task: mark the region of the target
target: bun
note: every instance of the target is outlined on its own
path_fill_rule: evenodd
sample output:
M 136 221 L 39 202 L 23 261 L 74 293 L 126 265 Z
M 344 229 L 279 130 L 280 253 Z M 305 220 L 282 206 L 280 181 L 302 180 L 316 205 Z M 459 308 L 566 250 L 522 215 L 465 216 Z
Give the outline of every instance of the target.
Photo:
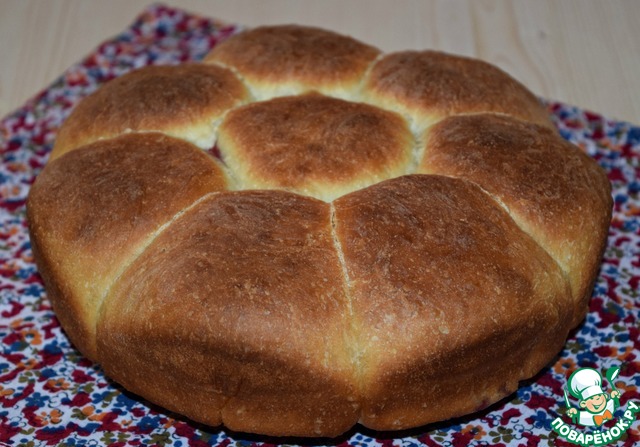
M 612 205 L 609 182 L 595 162 L 556 133 L 544 109 L 527 89 L 497 68 L 477 60 L 430 51 L 386 54 L 351 38 L 315 28 L 276 26 L 258 28 L 232 37 L 214 49 L 203 63 L 143 68 L 110 82 L 78 105 L 60 131 L 49 162 L 31 189 L 27 208 L 33 252 L 58 318 L 75 346 L 122 386 L 161 406 L 202 423 L 268 435 L 337 436 L 358 423 L 377 430 L 399 430 L 463 415 L 486 407 L 517 389 L 518 381 L 532 377 L 560 352 L 569 331 L 583 320 L 606 240 Z

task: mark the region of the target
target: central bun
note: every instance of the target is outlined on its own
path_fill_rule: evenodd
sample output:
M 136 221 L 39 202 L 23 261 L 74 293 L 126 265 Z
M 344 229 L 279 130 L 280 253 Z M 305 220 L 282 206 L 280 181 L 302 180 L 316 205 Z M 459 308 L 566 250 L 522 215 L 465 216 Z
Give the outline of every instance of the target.
M 379 430 L 405 429 L 481 410 L 517 389 L 518 381 L 534 376 L 560 352 L 569 331 L 583 320 L 604 247 L 612 205 L 609 182 L 594 161 L 557 134 L 544 109 L 527 89 L 498 68 L 481 61 L 430 51 L 383 54 L 373 47 L 329 31 L 299 26 L 261 27 L 232 37 L 215 48 L 203 63 L 142 68 L 112 81 L 80 103 L 60 130 L 50 161 L 29 192 L 28 215 L 33 252 L 56 314 L 74 345 L 126 388 L 170 410 L 207 424 L 267 435 L 337 436 L 358 423 Z
M 285 189 L 329 201 L 346 193 L 386 179 L 400 176 L 412 170 L 414 139 L 405 120 L 396 114 L 367 104 L 347 101 L 315 94 L 297 95 L 253 103 L 230 111 L 220 127 L 218 137 L 218 147 L 224 149 L 224 160 L 234 174 L 240 189 Z

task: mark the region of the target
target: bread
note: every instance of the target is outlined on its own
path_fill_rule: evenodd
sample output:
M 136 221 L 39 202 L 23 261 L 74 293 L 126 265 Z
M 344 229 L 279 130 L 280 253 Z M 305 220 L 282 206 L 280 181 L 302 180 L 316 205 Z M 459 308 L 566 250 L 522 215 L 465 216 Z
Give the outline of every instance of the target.
M 557 134 L 544 109 L 527 89 L 501 70 L 481 61 L 430 51 L 385 54 L 349 37 L 314 28 L 275 25 L 247 31 L 219 44 L 202 63 L 143 68 L 110 82 L 79 104 L 60 130 L 50 160 L 31 189 L 27 209 L 33 252 L 56 314 L 74 345 L 122 386 L 167 409 L 206 424 L 265 435 L 337 436 L 358 423 L 377 430 L 405 429 L 474 412 L 505 397 L 547 365 L 561 349 L 569 331 L 583 320 L 606 240 L 612 205 L 609 182 L 595 162 Z

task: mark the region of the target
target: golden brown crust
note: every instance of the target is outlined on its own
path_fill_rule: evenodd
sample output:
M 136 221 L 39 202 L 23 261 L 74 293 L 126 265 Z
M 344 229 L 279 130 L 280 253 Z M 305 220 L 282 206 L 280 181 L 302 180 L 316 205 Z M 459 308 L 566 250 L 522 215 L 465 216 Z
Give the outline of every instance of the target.
M 159 134 L 133 134 L 91 144 L 80 151 L 73 151 L 48 164 L 32 187 L 27 205 L 31 239 L 38 267 L 44 279 L 57 315 L 74 344 L 87 356 L 96 360 L 95 329 L 98 309 L 106 291 L 116 276 L 145 244 L 154 231 L 167 222 L 177 213 L 206 193 L 223 189 L 225 182 L 220 169 L 213 160 L 202 151 L 188 143 Z
M 328 200 L 379 181 L 406 173 L 412 158 L 414 140 L 406 122 L 397 114 L 365 104 L 345 101 L 316 94 L 286 97 L 251 104 L 232 110 L 220 126 L 218 146 L 225 162 L 241 181 L 238 186 L 243 189 L 260 188 L 285 189 Z
M 235 69 L 252 90 L 254 96 L 261 100 L 279 96 L 297 94 L 312 90 L 335 96 L 350 97 L 355 91 L 368 67 L 380 53 L 378 49 L 346 36 L 322 29 L 292 25 L 259 27 L 237 35 L 220 44 L 205 58 L 205 62 L 218 63 Z
M 547 112 L 534 95 L 521 84 L 499 68 L 480 60 L 433 51 L 405 51 L 386 55 L 375 63 L 366 79 L 363 94 L 366 101 L 411 116 L 415 121 L 415 128 L 420 130 L 438 120 L 451 115 L 484 112 L 498 112 L 553 128 Z
M 69 151 L 100 139 L 113 137 L 129 131 L 161 131 L 167 134 L 185 139 L 204 148 L 212 147 L 214 140 L 214 125 L 224 112 L 247 101 L 248 91 L 232 72 L 222 67 L 202 64 L 184 64 L 176 66 L 149 66 L 134 71 L 113 80 L 79 103 L 65 123 L 58 134 L 51 158 L 56 158 Z
M 246 192 L 216 194 L 197 204 L 161 234 L 120 279 L 105 302 L 98 333 L 99 357 L 108 373 L 128 388 L 196 420 L 215 425 L 223 421 L 231 429 L 279 435 L 338 435 L 357 422 L 357 406 L 351 358 L 346 343 L 349 328 L 347 306 L 339 261 L 332 241 L 329 205 L 317 200 L 279 191 Z
M 342 247 L 349 282 L 355 331 L 358 335 L 363 425 L 384 430 L 407 428 L 464 414 L 495 402 L 516 389 L 517 382 L 538 371 L 561 347 L 569 329 L 572 304 L 569 287 L 554 261 L 515 225 L 503 209 L 475 185 L 461 180 L 437 176 L 413 175 L 386 181 L 335 200 L 336 233 Z
M 554 131 L 507 117 L 487 114 L 446 118 L 428 131 L 425 153 L 418 172 L 450 175 L 471 180 L 496 197 L 505 205 L 516 222 L 556 259 L 569 278 L 576 301 L 574 325 L 580 321 L 586 309 L 605 245 L 611 215 L 612 203 L 610 185 L 605 175 L 595 162 L 576 147 L 563 139 Z
M 480 61 L 428 51 L 389 54 L 374 64 L 380 51 L 344 36 L 310 27 L 263 27 L 228 40 L 209 55 L 208 64 L 146 68 L 115 80 L 80 104 L 60 131 L 52 157 L 30 193 L 27 210 L 35 259 L 60 321 L 76 346 L 128 389 L 160 405 L 204 423 L 271 435 L 336 436 L 358 422 L 375 429 L 400 429 L 454 417 L 482 408 L 514 391 L 518 381 L 536 374 L 560 349 L 569 329 L 583 318 L 605 241 L 611 209 L 610 186 L 596 163 L 556 135 L 544 109 L 524 87 L 497 68 Z M 276 190 L 228 192 L 233 188 L 286 189 L 330 202 Z M 300 96 L 279 98 L 243 106 L 249 100 L 304 93 Z M 218 162 L 184 139 L 221 156 Z M 334 98 L 365 99 L 369 105 Z

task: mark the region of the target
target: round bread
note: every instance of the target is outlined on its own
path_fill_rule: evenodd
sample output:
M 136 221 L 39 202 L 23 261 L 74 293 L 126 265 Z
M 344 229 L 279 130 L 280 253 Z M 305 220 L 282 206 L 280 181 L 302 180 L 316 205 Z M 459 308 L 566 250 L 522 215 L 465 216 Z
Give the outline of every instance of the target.
M 379 430 L 405 429 L 470 413 L 500 400 L 547 365 L 561 349 L 569 331 L 583 320 L 605 244 L 612 205 L 609 182 L 595 162 L 556 133 L 543 107 L 528 90 L 504 72 L 482 61 L 430 51 L 387 54 L 348 37 L 315 28 L 277 26 L 254 29 L 233 37 L 216 47 L 203 63 L 143 68 L 110 82 L 78 105 L 60 131 L 50 161 L 31 189 L 27 208 L 33 252 L 57 316 L 74 345 L 122 386 L 163 407 L 203 423 L 266 435 L 337 436 L 358 423 Z

